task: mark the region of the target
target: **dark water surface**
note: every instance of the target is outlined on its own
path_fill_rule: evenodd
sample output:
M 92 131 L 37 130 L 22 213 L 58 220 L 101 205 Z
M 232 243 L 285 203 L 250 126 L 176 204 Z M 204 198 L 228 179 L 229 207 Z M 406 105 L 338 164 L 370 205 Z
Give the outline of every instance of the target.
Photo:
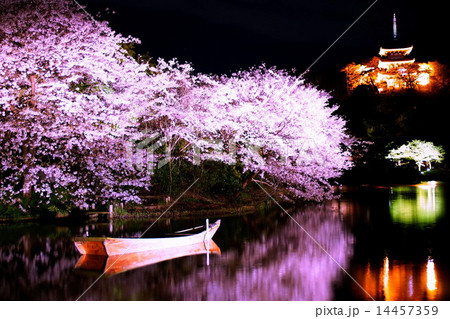
M 54 225 L 34 223 L 11 225 L 0 225 L 0 300 L 77 300 L 81 295 L 81 300 L 369 300 L 373 298 L 377 300 L 450 300 L 450 218 L 446 206 L 448 195 L 444 184 L 425 183 L 417 185 L 376 188 L 359 188 L 347 193 L 340 199 L 289 211 L 295 221 L 275 207 L 262 212 L 241 216 L 222 218 L 222 223 L 213 240 L 220 248 L 221 254 L 210 254 L 208 267 L 206 254 L 194 255 L 169 260 L 98 279 L 102 272 L 98 269 L 79 269 L 80 256 L 73 244 L 71 237 L 80 235 L 122 237 L 139 237 L 152 222 L 147 220 L 81 225 Z M 203 224 L 203 219 L 181 219 L 161 219 L 145 236 L 152 237 Z

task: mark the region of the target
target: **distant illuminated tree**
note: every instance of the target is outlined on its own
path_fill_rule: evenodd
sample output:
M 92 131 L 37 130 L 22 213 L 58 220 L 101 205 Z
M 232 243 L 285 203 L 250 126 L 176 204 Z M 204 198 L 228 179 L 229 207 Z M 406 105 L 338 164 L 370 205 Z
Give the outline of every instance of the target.
M 413 140 L 397 148 L 390 151 L 386 158 L 393 160 L 397 160 L 400 165 L 402 160 L 411 160 L 415 162 L 420 172 L 422 165 L 431 167 L 431 162 L 435 162 L 439 163 L 443 161 L 445 152 L 441 146 L 437 146 L 430 142 L 418 140 Z
M 440 63 L 436 61 L 433 61 L 428 63 L 432 71 L 430 74 L 430 81 L 434 89 L 441 89 L 449 86 L 450 73 L 450 69 L 447 65 L 443 64 Z
M 366 62 L 365 61 L 364 65 L 366 69 L 362 74 L 362 75 L 365 79 L 366 84 L 376 86 L 376 84 L 378 73 L 378 67 L 380 59 L 380 58 L 375 56 Z
M 376 82 L 378 72 L 377 70 L 379 59 L 378 57 L 374 57 L 367 62 L 363 64 L 357 64 L 353 62 L 349 64 L 342 69 L 342 72 L 345 72 L 347 77 L 347 87 L 348 91 L 353 91 L 357 87 L 361 85 L 369 85 L 376 86 L 375 82 Z
M 412 64 L 407 64 L 390 68 L 389 73 L 396 77 L 398 83 L 400 87 L 403 87 L 409 89 L 413 89 L 417 88 L 420 84 L 420 80 L 423 75 L 431 72 L 427 69 L 422 69 L 418 63 L 410 63 Z
M 358 71 L 361 66 L 360 64 L 357 64 L 353 62 L 348 64 L 347 64 L 341 71 L 345 73 L 346 75 L 347 89 L 349 92 L 353 90 L 358 86 L 360 85 L 359 78 L 360 80 L 360 72 Z

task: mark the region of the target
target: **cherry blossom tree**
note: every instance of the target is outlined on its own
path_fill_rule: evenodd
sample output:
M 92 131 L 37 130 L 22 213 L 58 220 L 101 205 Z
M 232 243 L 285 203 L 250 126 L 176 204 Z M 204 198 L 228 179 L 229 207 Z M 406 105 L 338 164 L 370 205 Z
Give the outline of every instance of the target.
M 194 75 L 188 66 L 159 61 L 158 68 L 163 71 L 153 78 L 166 84 L 166 88 L 158 94 L 160 107 L 158 111 L 159 117 L 153 117 L 151 127 L 161 127 L 167 139 L 172 141 L 171 148 L 178 143 L 182 144 L 185 151 L 181 156 L 194 161 L 217 160 L 231 165 L 238 164 L 256 180 L 287 191 L 286 196 L 292 199 L 321 200 L 331 195 L 331 185 L 329 181 L 339 177 L 344 170 L 351 167 L 350 148 L 353 142 L 352 138 L 345 133 L 345 121 L 332 113 L 337 109 L 328 105 L 330 95 L 316 88 L 305 84 L 303 79 L 288 74 L 288 72 L 263 66 L 229 76 L 213 77 L 199 74 Z
M 136 195 L 136 188 L 148 186 L 148 176 L 128 165 L 125 154 L 127 141 L 139 138 L 139 115 L 147 106 L 152 94 L 147 67 L 139 64 L 125 53 L 120 44 L 139 41 L 130 37 L 124 37 L 111 30 L 105 22 L 94 21 L 72 1 L 51 0 L 42 1 L 1 0 L 0 8 L 0 198 L 10 203 L 20 203 L 21 196 L 30 197 L 32 193 L 38 195 L 45 204 L 53 195 L 60 201 L 66 200 L 79 206 L 112 200 L 133 201 L 140 200 Z
M 435 162 L 439 163 L 443 161 L 445 152 L 442 146 L 437 146 L 432 143 L 433 142 L 417 140 L 413 140 L 409 142 L 389 151 L 389 153 L 386 157 L 387 159 L 396 160 L 400 164 L 402 160 L 411 160 L 415 162 L 417 166 L 419 171 L 423 165 L 431 167 L 431 163 Z
M 193 165 L 210 160 L 220 161 L 228 165 L 238 165 L 254 179 L 280 189 L 291 199 L 321 200 L 331 195 L 331 181 L 351 166 L 350 149 L 353 141 L 345 132 L 345 121 L 333 113 L 337 108 L 328 105 L 330 96 L 287 72 L 263 66 L 228 76 L 214 76 L 194 73 L 192 65 L 160 60 L 154 65 L 140 64 L 126 52 L 129 43 L 139 43 L 137 39 L 116 34 L 105 22 L 94 21 L 73 2 L 55 0 L 43 1 L 1 0 L 0 51 L 0 164 L 0 198 L 9 203 L 21 203 L 21 198 L 37 194 L 43 204 L 53 198 L 80 206 L 114 200 L 139 202 L 138 190 L 148 187 L 153 167 L 167 164 L 175 158 L 189 160 Z M 156 150 L 157 145 L 163 145 L 163 152 Z
M 240 72 L 229 78 L 222 78 L 222 87 L 213 96 L 219 109 L 227 109 L 225 125 L 220 125 L 221 138 L 227 141 L 231 135 L 236 145 L 237 159 L 244 165 L 244 169 L 254 173 L 256 177 L 272 185 L 287 190 L 289 198 L 307 200 L 321 200 L 331 195 L 331 185 L 329 181 L 339 177 L 343 171 L 351 167 L 350 150 L 353 140 L 345 132 L 345 121 L 332 113 L 337 109 L 328 105 L 330 96 L 325 92 L 304 83 L 303 79 L 290 75 L 285 70 L 267 69 L 263 66 L 249 71 Z

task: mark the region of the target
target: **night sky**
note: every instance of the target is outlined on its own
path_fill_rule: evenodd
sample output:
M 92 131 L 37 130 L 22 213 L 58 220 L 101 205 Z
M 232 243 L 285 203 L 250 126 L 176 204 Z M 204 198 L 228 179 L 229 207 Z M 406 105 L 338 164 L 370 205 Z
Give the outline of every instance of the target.
M 117 0 L 79 0 L 92 13 L 103 12 L 103 19 L 110 21 L 111 28 L 125 35 L 130 35 L 140 38 L 143 43 L 138 49 L 142 52 L 148 52 L 152 57 L 175 58 L 182 62 L 191 62 L 196 70 L 204 73 L 229 74 L 235 71 L 264 63 L 269 66 L 290 69 L 295 68 L 301 74 L 375 1 L 371 0 L 348 0 L 344 1 L 326 0 L 303 1 L 299 0 Z M 413 53 L 418 61 L 428 61 L 437 60 L 448 65 L 449 49 L 447 44 L 448 20 L 446 9 L 433 1 L 400 1 L 378 0 L 366 14 L 312 67 L 311 71 L 339 70 L 350 61 L 361 62 L 377 54 L 380 46 L 392 38 L 392 16 L 395 11 L 397 16 L 399 41 L 414 45 Z M 115 14 L 105 13 L 105 7 L 114 10 Z

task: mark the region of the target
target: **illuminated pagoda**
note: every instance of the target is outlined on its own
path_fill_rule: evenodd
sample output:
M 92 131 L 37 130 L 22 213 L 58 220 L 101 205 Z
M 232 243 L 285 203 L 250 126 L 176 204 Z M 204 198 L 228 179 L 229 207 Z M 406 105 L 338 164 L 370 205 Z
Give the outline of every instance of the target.
M 393 42 L 387 47 L 381 47 L 379 52 L 380 60 L 378 66 L 381 69 L 389 69 L 390 67 L 397 66 L 403 64 L 410 64 L 415 62 L 414 58 L 410 56 L 413 46 L 399 46 L 397 35 L 397 23 L 395 13 L 393 16 Z
M 402 42 L 398 39 L 397 28 L 397 19 L 395 13 L 393 16 L 393 38 L 387 43 L 380 47 L 379 54 L 366 63 L 362 64 L 351 63 L 341 70 L 347 74 L 347 83 L 348 91 L 350 92 L 360 85 L 371 85 L 376 86 L 379 92 L 387 92 L 400 89 L 411 89 L 428 90 L 431 88 L 430 83 L 432 76 L 436 77 L 435 71 L 432 63 L 418 63 L 412 55 L 413 45 L 408 45 Z M 437 61 L 433 63 L 437 66 Z
M 397 35 L 397 22 L 395 12 L 393 18 L 393 41 L 384 47 L 381 47 L 379 53 L 378 72 L 375 83 L 379 91 L 397 89 L 414 86 L 424 86 L 430 83 L 430 68 L 428 64 L 422 63 L 415 63 L 415 59 L 411 54 L 413 47 L 412 45 L 402 45 L 399 41 Z

